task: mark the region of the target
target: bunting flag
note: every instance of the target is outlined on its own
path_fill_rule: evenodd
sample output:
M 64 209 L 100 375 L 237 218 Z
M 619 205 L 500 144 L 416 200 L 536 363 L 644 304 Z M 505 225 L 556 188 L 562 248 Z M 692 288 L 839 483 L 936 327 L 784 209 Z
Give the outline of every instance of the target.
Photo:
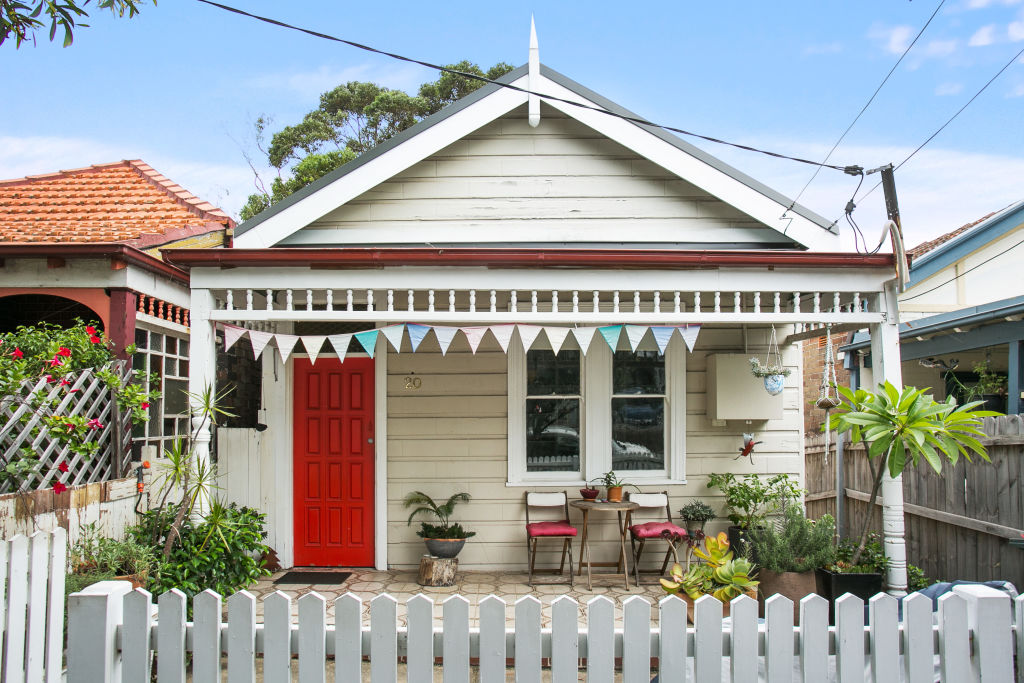
M 650 329 L 660 354 L 664 355 L 665 352 L 673 334 L 677 328 L 673 327 L 656 327 L 652 326 Z
M 242 327 L 228 324 L 224 324 L 224 350 L 226 351 L 230 349 L 248 330 Z
M 649 326 L 626 325 L 625 328 L 631 350 L 635 353 L 639 345 L 647 331 Z
M 555 355 L 559 353 L 569 333 L 571 328 L 563 327 L 545 327 L 544 330 Z
M 542 329 L 541 326 L 521 324 L 517 324 L 516 327 L 518 331 L 524 350 L 529 351 Z
M 275 336 L 278 349 L 282 362 L 286 362 L 299 339 L 299 337 L 294 335 L 280 334 L 276 334 Z
M 431 328 L 427 325 L 413 324 L 407 324 L 406 327 L 408 331 L 412 350 L 414 352 L 416 351 Z
M 483 338 L 488 330 L 488 327 L 463 327 L 462 330 L 473 354 L 475 354 Z
M 254 358 L 258 359 L 267 345 L 273 337 L 273 333 L 249 330 L 249 337 L 253 348 Z
M 348 333 L 344 334 L 337 334 L 328 336 L 327 338 L 337 354 L 339 362 L 343 362 L 347 354 L 353 335 L 352 333 Z
M 404 324 L 385 326 L 379 330 L 389 342 L 396 353 L 400 353 L 401 349 L 405 326 Z
M 435 326 L 433 329 L 443 356 L 445 355 L 451 344 L 459 328 L 443 326 Z
M 373 329 L 355 333 L 354 335 L 358 342 L 363 346 L 370 358 L 374 358 L 376 342 L 380 331 L 379 329 Z
M 326 340 L 326 336 L 320 335 L 306 335 L 300 337 L 308 355 L 310 359 L 311 364 L 315 364 L 317 358 L 325 340 Z
M 508 348 L 516 325 L 509 324 L 504 325 L 495 325 L 490 327 L 490 330 L 503 352 L 507 353 Z
M 580 328 L 574 328 L 571 330 L 573 335 L 583 354 L 586 355 L 597 328 L 591 327 L 582 327 Z
M 701 327 L 699 324 L 694 324 L 678 328 L 679 332 L 687 346 L 688 350 L 692 353 L 694 348 L 697 337 Z
M 616 325 L 614 326 L 599 327 L 598 330 L 611 349 L 613 353 L 617 350 L 618 341 L 624 325 Z

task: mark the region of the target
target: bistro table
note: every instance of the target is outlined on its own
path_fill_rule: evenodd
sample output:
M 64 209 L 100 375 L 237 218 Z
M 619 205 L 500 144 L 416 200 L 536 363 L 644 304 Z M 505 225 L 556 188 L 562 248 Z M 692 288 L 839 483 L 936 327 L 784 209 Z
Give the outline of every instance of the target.
M 615 502 L 583 499 L 570 501 L 571 506 L 581 510 L 583 514 L 583 521 L 580 558 L 578 575 L 582 575 L 583 565 L 586 564 L 587 570 L 588 590 L 592 590 L 592 567 L 615 567 L 621 571 L 614 573 L 601 575 L 617 577 L 621 572 L 625 586 L 628 590 L 628 580 L 629 576 L 625 546 L 625 539 L 632 512 L 640 507 L 637 503 L 627 501 Z M 613 512 L 617 513 L 620 538 L 620 550 L 618 562 L 611 562 L 591 563 L 588 540 L 588 529 L 589 515 L 591 511 L 607 513 Z

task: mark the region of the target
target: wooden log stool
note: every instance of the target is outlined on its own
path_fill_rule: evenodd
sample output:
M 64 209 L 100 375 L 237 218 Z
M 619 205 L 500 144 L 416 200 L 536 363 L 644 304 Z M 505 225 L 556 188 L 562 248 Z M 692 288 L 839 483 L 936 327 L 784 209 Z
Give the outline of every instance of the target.
M 455 584 L 458 558 L 441 558 L 430 555 L 423 555 L 421 559 L 419 569 L 418 584 L 422 586 L 451 586 Z

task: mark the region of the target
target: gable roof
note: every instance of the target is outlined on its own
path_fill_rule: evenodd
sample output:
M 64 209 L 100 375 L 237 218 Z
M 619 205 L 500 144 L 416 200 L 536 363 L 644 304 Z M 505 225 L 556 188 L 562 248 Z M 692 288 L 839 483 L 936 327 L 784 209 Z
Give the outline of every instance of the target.
M 950 241 L 996 214 L 998 212 L 990 212 L 984 216 L 931 240 L 926 241 L 906 251 L 907 255 L 912 262 L 927 253 Z
M 10 180 L 0 180 L 0 242 L 121 243 L 140 248 L 149 248 L 188 237 L 233 227 L 235 223 L 225 212 L 193 195 L 140 160 L 123 160 L 116 162 Z
M 527 101 L 527 94 L 489 83 L 265 210 L 235 229 L 236 243 L 238 247 L 269 247 L 346 202 Z M 642 125 L 554 100 L 545 100 L 550 106 L 590 127 L 734 206 L 805 247 L 834 246 L 836 232 L 834 224 L 691 144 L 660 128 Z M 603 108 L 625 116 L 638 116 L 542 64 L 540 83 L 528 83 L 528 66 L 523 65 L 498 81 Z

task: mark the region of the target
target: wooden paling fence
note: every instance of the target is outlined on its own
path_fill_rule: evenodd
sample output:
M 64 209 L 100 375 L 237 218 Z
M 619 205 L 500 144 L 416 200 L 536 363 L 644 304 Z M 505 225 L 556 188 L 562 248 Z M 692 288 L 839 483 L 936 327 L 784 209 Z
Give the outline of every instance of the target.
M 937 474 L 923 461 L 918 467 L 908 467 L 903 476 L 907 551 L 910 562 L 921 567 L 928 577 L 945 580 L 1009 580 L 1019 589 L 1024 588 L 1024 549 L 1010 543 L 1019 540 L 1024 529 L 1024 415 L 1010 415 L 997 418 L 985 418 L 983 430 L 987 436 L 983 438 L 991 463 L 975 457 L 973 462 L 944 463 L 941 474 Z M 866 514 L 872 514 L 871 529 L 882 532 L 880 498 L 874 510 L 868 511 L 871 478 L 862 447 L 847 442 L 844 446 L 842 500 L 844 512 L 843 536 L 858 533 Z M 835 435 L 826 461 L 823 435 L 812 435 L 805 440 L 807 503 L 808 516 L 816 518 L 826 513 L 836 515 L 836 470 Z
M 0 634 L 0 679 L 8 683 L 57 683 L 63 679 L 64 590 L 67 555 L 67 534 L 62 528 L 51 532 L 36 532 L 31 538 L 19 535 L 8 541 L 0 541 L 0 624 L 3 628 Z
M 225 668 L 230 682 L 327 683 L 327 659 L 333 659 L 333 682 L 395 683 L 403 658 L 408 681 L 429 683 L 438 667 L 446 683 L 469 683 L 473 666 L 481 683 L 503 683 L 511 665 L 517 682 L 540 683 L 542 674 L 554 683 L 578 681 L 582 667 L 589 682 L 612 683 L 620 669 L 622 683 L 648 683 L 656 672 L 662 681 L 806 682 L 839 681 L 1014 681 L 1014 651 L 1024 651 L 1024 633 L 1012 624 L 1024 624 L 1024 597 L 1015 599 L 986 586 L 961 586 L 940 599 L 934 624 L 931 598 L 918 594 L 904 600 L 900 619 L 896 598 L 881 593 L 870 600 L 866 627 L 864 602 L 849 594 L 836 602 L 836 626 L 828 625 L 828 603 L 818 595 L 801 600 L 799 626 L 794 626 L 793 602 L 779 595 L 767 599 L 763 624 L 758 619 L 758 603 L 745 595 L 731 602 L 731 618 L 723 619 L 723 604 L 707 595 L 694 603 L 694 627 L 687 627 L 687 603 L 669 596 L 654 606 L 638 595 L 624 601 L 622 627 L 615 628 L 615 603 L 601 595 L 585 604 L 585 625 L 580 624 L 581 604 L 563 595 L 550 604 L 550 627 L 542 627 L 542 604 L 533 596 L 522 597 L 511 606 L 494 595 L 479 601 L 479 627 L 470 627 L 470 602 L 458 594 L 443 600 L 440 623 L 434 619 L 434 601 L 420 594 L 407 602 L 407 626 L 398 625 L 398 602 L 384 594 L 369 601 L 369 625 L 363 624 L 363 601 L 350 593 L 334 601 L 334 625 L 327 624 L 327 600 L 312 592 L 297 599 L 297 622 L 292 619 L 292 599 L 280 591 L 265 598 L 263 623 L 257 623 L 256 598 L 244 591 L 227 598 L 227 623 L 222 623 L 222 597 L 208 590 L 194 598 L 194 621 L 186 621 L 186 596 L 175 590 L 160 595 L 155 622 L 150 594 L 122 582 L 103 582 L 69 598 L 68 682 L 150 681 L 154 649 L 157 656 L 157 680 L 161 683 L 220 682 Z M 191 671 L 187 680 L 186 662 L 191 654 Z M 515 625 L 505 619 L 511 607 Z
M 120 413 L 108 387 L 92 370 L 88 369 L 69 375 L 70 387 L 41 378 L 23 383 L 19 395 L 0 398 L 0 459 L 6 463 L 17 457 L 22 448 L 30 448 L 42 464 L 23 484 L 23 490 L 50 488 L 61 475 L 58 468 L 61 463 L 67 464 L 69 473 L 64 482 L 69 486 L 115 479 L 127 473 L 131 455 L 131 432 L 130 415 Z M 95 454 L 88 458 L 68 450 L 59 439 L 54 438 L 30 405 L 29 397 L 37 393 L 45 402 L 56 401 L 56 406 L 52 412 L 56 415 L 81 416 L 87 419 L 98 419 L 103 426 L 91 437 L 100 445 Z M 116 361 L 111 368 L 123 379 L 132 371 L 125 361 Z M 13 490 L 9 482 L 0 481 L 0 493 Z

